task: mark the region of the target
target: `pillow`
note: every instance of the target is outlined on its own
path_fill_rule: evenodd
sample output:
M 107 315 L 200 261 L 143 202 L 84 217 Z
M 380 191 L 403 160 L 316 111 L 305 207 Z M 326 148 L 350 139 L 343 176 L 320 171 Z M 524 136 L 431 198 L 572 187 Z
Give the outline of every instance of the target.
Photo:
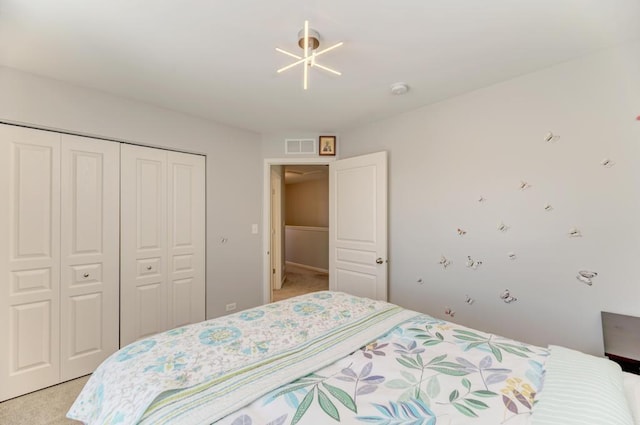
M 542 390 L 532 413 L 532 425 L 634 425 L 625 395 L 621 369 L 617 364 L 607 359 L 600 358 L 558 346 L 550 346 L 551 354 L 545 365 L 545 376 Z

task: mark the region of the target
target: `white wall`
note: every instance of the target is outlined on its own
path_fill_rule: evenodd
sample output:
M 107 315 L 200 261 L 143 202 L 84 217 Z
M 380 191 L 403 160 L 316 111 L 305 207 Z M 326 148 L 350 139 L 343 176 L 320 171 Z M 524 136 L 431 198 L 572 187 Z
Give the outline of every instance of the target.
M 287 225 L 285 229 L 286 250 L 285 257 L 287 262 L 294 263 L 298 265 L 309 266 L 328 273 L 329 255 L 329 236 L 328 227 L 291 226 Z
M 328 271 L 328 231 L 329 219 L 328 214 L 329 188 L 328 173 L 321 178 L 295 183 L 285 184 L 285 191 L 286 219 L 285 261 L 305 265 Z
M 295 130 L 290 131 L 284 130 L 278 132 L 261 134 L 262 144 L 262 154 L 264 158 L 289 158 L 293 159 L 308 158 L 318 158 L 318 141 L 320 134 L 332 135 L 336 134 L 333 130 L 328 130 L 321 133 L 313 132 L 303 132 Z M 316 141 L 316 152 L 313 154 L 295 154 L 285 155 L 285 139 L 312 139 Z M 340 151 L 340 145 L 339 141 L 336 145 L 336 154 L 339 155 Z M 331 157 L 323 157 L 327 158 Z
M 640 286 L 634 265 L 640 246 L 640 172 L 637 166 L 640 154 L 640 90 L 640 43 L 636 42 L 583 59 L 570 62 L 338 135 L 338 156 L 347 157 L 385 149 L 390 152 L 390 292 L 392 302 L 442 317 L 445 306 L 456 310 L 455 321 L 538 344 L 561 344 L 598 354 L 602 349 L 599 313 L 603 310 L 640 316 Z M 207 154 L 207 317 L 223 314 L 225 304 L 236 301 L 241 309 L 261 303 L 261 251 L 259 236 L 250 234 L 250 223 L 260 223 L 262 157 L 283 157 L 284 138 L 308 135 L 283 133 L 259 136 L 160 108 L 0 67 L 0 120 L 15 122 Z M 591 287 L 577 281 L 575 274 L 582 268 L 600 273 Z M 507 306 L 497 296 L 507 287 L 519 300 Z M 467 254 L 485 262 L 477 271 L 464 267 Z M 549 129 L 562 137 L 555 145 L 541 140 Z M 574 225 L 584 233 L 582 238 L 570 239 L 565 234 Z M 442 253 L 454 262 L 446 271 L 438 263 Z M 503 235 L 495 227 L 501 219 L 512 228 Z M 607 156 L 617 164 L 606 169 L 598 163 Z M 517 189 L 522 178 L 533 185 L 526 192 Z M 464 303 L 466 293 L 476 299 L 472 306 Z M 519 256 L 514 262 L 505 257 L 511 250 Z M 463 238 L 456 234 L 458 226 L 469 232 Z M 550 213 L 542 209 L 547 201 L 555 207 Z M 480 195 L 488 200 L 479 205 Z M 424 285 L 415 283 L 422 276 Z
M 239 309 L 249 308 L 262 302 L 262 261 L 260 235 L 251 234 L 251 223 L 261 223 L 262 177 L 262 164 L 259 134 L 235 129 L 165 109 L 9 69 L 0 67 L 0 121 L 22 123 L 43 128 L 48 128 L 160 147 L 164 147 L 207 155 L 207 318 L 224 315 L 226 303 L 236 302 Z M 223 237 L 229 239 L 226 244 L 219 243 Z
M 342 134 L 339 138 L 341 158 L 382 150 L 390 152 L 390 301 L 443 318 L 446 306 L 454 309 L 456 322 L 541 345 L 559 344 L 602 355 L 601 310 L 640 316 L 640 275 L 637 268 L 640 242 L 640 120 L 640 42 L 633 43 L 537 72 Z M 579 269 L 598 272 L 591 287 L 575 279 Z M 497 296 L 507 287 L 519 300 L 507 305 Z M 468 254 L 484 263 L 476 271 L 465 267 Z M 562 137 L 553 144 L 542 140 L 549 130 Z M 574 226 L 583 232 L 582 238 L 569 238 L 566 233 Z M 442 253 L 454 263 L 445 270 L 438 263 Z M 496 229 L 501 220 L 511 228 L 504 234 Z M 616 162 L 610 169 L 599 164 L 606 157 Z M 532 188 L 522 191 L 518 188 L 522 179 L 530 183 Z M 471 306 L 464 302 L 467 294 L 476 300 Z M 518 258 L 512 262 L 506 255 L 513 250 Z M 549 212 L 542 209 L 548 201 L 555 208 Z M 468 231 L 464 237 L 458 236 L 457 227 Z
M 327 227 L 329 219 L 328 210 L 329 190 L 328 173 L 320 179 L 311 180 L 298 183 L 285 184 L 286 225 L 305 226 Z

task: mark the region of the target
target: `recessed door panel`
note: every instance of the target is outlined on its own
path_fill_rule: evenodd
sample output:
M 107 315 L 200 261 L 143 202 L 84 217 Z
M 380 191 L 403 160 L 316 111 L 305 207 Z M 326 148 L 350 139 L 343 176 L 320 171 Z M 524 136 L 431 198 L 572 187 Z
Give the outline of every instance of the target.
M 84 264 L 71 266 L 72 271 L 71 276 L 73 281 L 68 282 L 71 287 L 79 285 L 88 285 L 103 284 L 103 276 L 102 263 L 98 263 L 96 264 Z
M 163 214 L 165 207 L 164 203 L 165 199 L 163 192 L 167 189 L 164 177 L 164 169 L 165 165 L 164 161 L 155 161 L 144 159 L 137 159 L 136 164 L 137 177 L 136 182 L 137 191 L 136 195 L 137 199 L 137 207 L 136 214 L 138 242 L 137 245 L 139 250 L 157 249 L 163 247 L 163 238 L 164 234 L 163 223 Z
M 70 151 L 71 159 L 71 192 L 73 208 L 72 207 L 73 216 L 71 222 L 73 237 L 72 254 L 97 253 L 102 252 L 103 220 L 103 214 L 102 207 L 105 194 L 103 176 L 104 157 L 102 153 L 74 150 Z
M 23 373 L 34 369 L 51 367 L 53 358 L 52 335 L 52 330 L 56 320 L 52 316 L 51 301 L 43 301 L 13 306 L 10 325 L 11 331 L 10 339 L 13 350 L 11 362 L 11 374 Z
M 95 354 L 103 349 L 103 331 L 102 327 L 103 317 L 103 297 L 101 292 L 97 293 L 75 296 L 70 298 L 70 309 L 68 312 L 72 333 L 69 339 L 70 346 L 68 354 L 70 360 L 76 360 L 81 357 L 91 356 Z
M 164 322 L 165 322 L 166 308 L 163 300 L 164 296 L 162 283 L 155 283 L 151 284 L 138 286 L 136 295 L 138 311 L 139 311 L 137 326 L 137 339 L 163 331 L 165 327 Z
M 14 242 L 13 259 L 30 259 L 41 258 L 50 259 L 52 254 L 53 230 L 52 212 L 54 205 L 52 182 L 54 157 L 53 146 L 47 146 L 25 143 L 12 143 L 13 153 L 13 194 L 12 198 L 13 212 L 12 222 L 16 224 L 11 235 Z
M 12 295 L 17 295 L 42 291 L 50 291 L 52 282 L 51 275 L 51 268 L 45 268 L 43 269 L 27 270 L 17 271 L 12 273 L 12 283 L 10 293 Z
M 336 261 L 345 262 L 373 267 L 376 263 L 376 253 L 372 251 L 367 250 L 363 250 L 343 248 L 336 248 Z
M 137 277 L 141 277 L 160 276 L 162 272 L 161 265 L 162 258 L 145 258 L 137 261 Z
M 193 228 L 193 210 L 194 206 L 193 201 L 193 174 L 198 171 L 192 164 L 171 163 L 172 187 L 172 197 L 171 202 L 172 214 L 172 218 L 171 222 L 173 227 L 172 232 L 174 236 L 172 248 L 192 246 Z
M 172 284 L 172 297 L 175 308 L 173 310 L 172 324 L 176 327 L 191 324 L 193 311 L 192 313 L 193 304 L 192 306 L 193 291 L 198 289 L 195 286 L 196 282 L 191 278 L 174 281 Z
M 366 273 L 355 271 L 351 268 L 347 269 L 342 269 L 339 267 L 336 268 L 336 282 L 341 291 L 358 296 L 373 299 L 379 299 L 378 295 L 376 292 L 376 274 L 374 268 L 373 273 Z
M 193 258 L 193 254 L 188 254 L 184 255 L 177 255 L 173 257 L 173 273 L 186 272 L 193 272 L 193 263 L 192 265 Z
M 376 185 L 376 166 L 361 166 L 336 171 L 335 182 L 336 201 L 338 205 L 349 205 L 349 208 L 343 209 L 336 217 L 336 238 L 341 241 L 354 242 L 375 243 L 376 231 L 376 198 L 377 194 Z

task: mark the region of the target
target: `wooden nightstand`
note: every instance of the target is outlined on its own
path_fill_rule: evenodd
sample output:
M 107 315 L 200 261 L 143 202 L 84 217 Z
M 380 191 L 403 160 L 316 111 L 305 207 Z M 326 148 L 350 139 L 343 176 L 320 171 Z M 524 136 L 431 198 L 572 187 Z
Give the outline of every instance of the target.
M 623 371 L 640 375 L 640 318 L 636 317 L 606 312 L 601 312 L 604 347 L 605 355 L 611 360 L 619 364 Z
M 623 371 L 631 373 L 640 375 L 640 361 L 623 357 L 608 353 L 604 353 L 610 360 L 615 362 L 620 365 Z

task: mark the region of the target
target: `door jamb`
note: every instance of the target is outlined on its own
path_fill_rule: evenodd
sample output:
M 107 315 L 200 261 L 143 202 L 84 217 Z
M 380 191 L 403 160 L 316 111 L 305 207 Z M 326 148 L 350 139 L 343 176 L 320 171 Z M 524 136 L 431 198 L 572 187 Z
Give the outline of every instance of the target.
M 263 304 L 271 303 L 271 259 L 270 257 L 271 243 L 271 165 L 327 165 L 335 161 L 335 158 L 320 158 L 313 157 L 309 158 L 270 158 L 264 159 L 263 180 L 263 277 Z
M 270 207 L 271 217 L 270 224 L 271 230 L 275 229 L 277 232 L 269 231 L 270 241 L 270 257 L 271 271 L 270 269 L 271 282 L 270 286 L 272 291 L 275 288 L 280 289 L 282 285 L 283 273 L 282 274 L 283 257 L 284 253 L 282 251 L 283 244 L 282 237 L 283 229 L 282 216 L 282 202 L 283 198 L 282 187 L 284 184 L 284 174 L 275 172 L 272 166 L 271 171 L 271 200 Z

